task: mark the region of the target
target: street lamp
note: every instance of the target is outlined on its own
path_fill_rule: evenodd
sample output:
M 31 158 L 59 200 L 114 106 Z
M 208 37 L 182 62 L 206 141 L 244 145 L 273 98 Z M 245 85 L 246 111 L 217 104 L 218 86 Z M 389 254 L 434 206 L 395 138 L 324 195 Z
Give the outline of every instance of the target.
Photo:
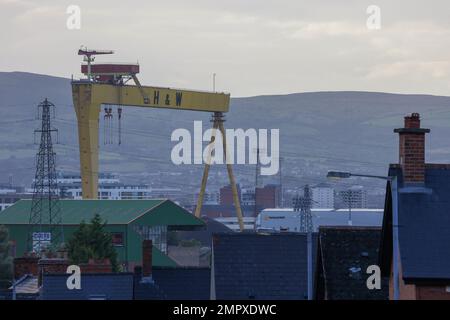
M 394 300 L 399 300 L 399 272 L 398 259 L 399 255 L 398 232 L 398 185 L 396 176 L 380 176 L 374 175 L 356 174 L 348 172 L 334 171 L 329 171 L 327 174 L 327 178 L 332 179 L 340 179 L 354 177 L 372 178 L 386 180 L 390 182 L 391 188 L 392 211 L 393 227 L 393 281 Z

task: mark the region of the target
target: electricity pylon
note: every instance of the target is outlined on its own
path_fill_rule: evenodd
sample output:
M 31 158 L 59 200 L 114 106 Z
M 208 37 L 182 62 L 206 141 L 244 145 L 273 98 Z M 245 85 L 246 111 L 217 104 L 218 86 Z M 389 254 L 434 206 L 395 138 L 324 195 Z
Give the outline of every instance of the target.
M 41 119 L 41 128 L 36 130 L 35 133 L 40 133 L 40 142 L 39 149 L 36 160 L 36 169 L 35 178 L 33 184 L 33 193 L 31 209 L 29 221 L 29 230 L 27 243 L 29 253 L 33 252 L 39 255 L 42 250 L 49 246 L 53 248 L 59 243 L 64 242 L 63 231 L 62 231 L 59 195 L 55 165 L 55 154 L 53 150 L 52 137 L 52 133 L 58 130 L 51 127 L 51 108 L 56 107 L 46 99 L 38 105 L 38 113 Z

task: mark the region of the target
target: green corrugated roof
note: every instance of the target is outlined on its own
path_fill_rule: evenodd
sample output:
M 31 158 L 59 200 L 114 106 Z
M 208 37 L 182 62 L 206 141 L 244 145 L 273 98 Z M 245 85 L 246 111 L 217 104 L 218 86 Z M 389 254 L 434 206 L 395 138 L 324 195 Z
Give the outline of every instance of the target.
M 133 221 L 148 213 L 156 218 L 151 220 L 161 220 L 162 225 L 182 225 L 185 223 L 189 225 L 203 225 L 202 221 L 196 218 L 184 209 L 176 205 L 169 200 L 161 199 L 153 200 L 60 200 L 60 210 L 63 224 L 66 225 L 78 224 L 83 220 L 88 223 L 95 214 L 99 214 L 109 224 L 127 224 Z M 0 212 L 0 224 L 10 225 L 13 224 L 28 224 L 30 215 L 31 205 L 31 200 L 20 200 L 12 206 Z M 44 224 L 48 222 L 43 221 Z
M 153 245 L 152 252 L 152 266 L 165 267 L 176 267 L 177 263 L 172 259 L 157 248 Z

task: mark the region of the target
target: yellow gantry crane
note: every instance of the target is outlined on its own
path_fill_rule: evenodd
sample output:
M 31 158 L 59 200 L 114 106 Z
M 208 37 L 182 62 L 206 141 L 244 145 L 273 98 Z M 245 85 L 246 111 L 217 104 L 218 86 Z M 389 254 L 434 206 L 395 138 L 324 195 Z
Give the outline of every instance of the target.
M 225 93 L 203 92 L 157 87 L 142 86 L 136 76 L 139 71 L 139 64 L 92 64 L 96 54 L 112 54 L 114 51 L 98 50 L 90 50 L 82 47 L 77 53 L 84 56 L 85 63 L 81 67 L 81 72 L 87 75 L 87 79 L 72 81 L 73 104 L 77 115 L 82 186 L 82 199 L 98 199 L 99 145 L 99 119 L 102 105 L 112 105 L 199 111 L 213 113 L 213 130 L 210 142 L 214 142 L 217 129 L 222 133 L 223 141 L 224 155 L 228 156 L 227 144 L 225 138 L 224 120 L 223 113 L 228 112 L 229 108 L 230 95 Z M 240 230 L 244 230 L 243 218 L 235 180 L 231 164 L 227 163 L 227 170 Z M 202 178 L 200 191 L 195 212 L 195 217 L 200 217 L 210 166 L 210 162 L 206 161 Z M 132 79 L 134 84 L 127 84 Z

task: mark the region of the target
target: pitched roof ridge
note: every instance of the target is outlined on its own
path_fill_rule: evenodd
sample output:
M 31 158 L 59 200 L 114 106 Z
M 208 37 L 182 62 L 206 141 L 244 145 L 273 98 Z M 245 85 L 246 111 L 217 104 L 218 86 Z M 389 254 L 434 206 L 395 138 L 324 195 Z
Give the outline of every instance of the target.
M 160 206 L 168 201 L 170 201 L 169 199 L 165 199 L 163 200 L 162 200 L 158 203 L 151 207 L 146 209 L 146 210 L 139 214 L 135 217 L 132 219 L 128 221 L 128 225 L 129 224 L 135 221 L 143 216 L 150 211 L 154 210 L 155 208 Z

